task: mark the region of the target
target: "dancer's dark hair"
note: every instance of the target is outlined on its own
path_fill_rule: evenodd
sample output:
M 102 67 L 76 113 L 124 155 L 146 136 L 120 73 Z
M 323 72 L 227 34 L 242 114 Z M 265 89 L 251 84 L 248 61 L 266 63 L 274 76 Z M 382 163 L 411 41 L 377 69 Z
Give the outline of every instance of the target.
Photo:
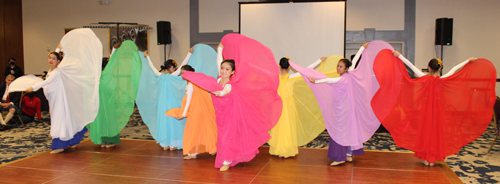
M 161 64 L 161 69 L 160 71 L 166 70 L 173 66 L 175 69 L 177 66 L 177 62 L 175 60 L 169 59 L 167 61 L 166 60 L 162 66 Z
M 284 57 L 280 59 L 279 65 L 280 65 L 282 69 L 288 69 L 290 65 L 289 63 L 289 59 L 288 57 Z
M 195 72 L 195 70 L 192 66 L 188 65 L 185 65 L 181 67 L 182 70 Z
M 436 58 L 432 59 L 429 62 L 428 66 L 435 72 L 436 72 L 442 67 L 442 63 L 441 60 L 440 60 Z
M 64 57 L 64 53 L 62 51 L 58 52 L 52 51 L 48 54 L 51 55 L 52 54 L 56 56 L 57 60 L 62 61 L 63 57 Z
M 231 67 L 234 72 L 235 70 L 235 61 L 231 59 L 227 59 L 225 60 L 220 64 L 222 65 L 224 63 L 228 63 Z
M 339 62 L 343 62 L 346 68 L 346 69 L 350 67 L 352 64 L 352 62 L 347 59 L 343 58 L 344 59 L 340 59 Z

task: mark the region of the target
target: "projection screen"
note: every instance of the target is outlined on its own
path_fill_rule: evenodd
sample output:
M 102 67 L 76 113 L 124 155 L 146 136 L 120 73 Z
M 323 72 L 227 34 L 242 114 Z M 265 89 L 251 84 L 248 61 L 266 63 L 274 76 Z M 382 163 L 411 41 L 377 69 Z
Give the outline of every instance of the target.
M 289 57 L 292 61 L 304 67 L 324 56 L 328 56 L 333 54 L 344 55 L 345 37 L 345 1 L 323 1 L 317 2 L 272 3 L 266 2 L 240 2 L 240 33 L 251 38 L 258 40 L 272 50 L 277 61 L 281 58 L 285 56 Z

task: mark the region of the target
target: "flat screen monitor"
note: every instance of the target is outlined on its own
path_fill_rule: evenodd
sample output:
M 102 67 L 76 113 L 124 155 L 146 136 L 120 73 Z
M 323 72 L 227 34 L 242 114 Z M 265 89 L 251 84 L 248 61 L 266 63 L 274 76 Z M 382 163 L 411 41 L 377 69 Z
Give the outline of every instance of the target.
M 258 40 L 272 50 L 277 62 L 283 57 L 289 57 L 291 61 L 305 67 L 323 56 L 328 56 L 334 54 L 343 56 L 345 47 L 345 29 L 346 1 L 319 1 L 317 2 L 285 2 L 240 2 L 240 33 L 248 37 Z

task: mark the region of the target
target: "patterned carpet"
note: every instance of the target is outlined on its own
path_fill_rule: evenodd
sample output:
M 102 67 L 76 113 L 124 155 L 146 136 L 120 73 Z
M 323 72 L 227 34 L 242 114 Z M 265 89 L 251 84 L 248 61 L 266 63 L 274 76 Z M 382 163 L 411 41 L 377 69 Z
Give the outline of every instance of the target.
M 464 183 L 500 183 L 500 140 L 497 141 L 491 152 L 487 154 L 488 149 L 494 139 L 495 133 L 492 125 L 490 125 L 483 135 L 473 142 L 462 148 L 460 152 L 454 155 L 447 157 L 445 161 Z M 9 126 L 5 129 L 0 131 L 0 164 L 6 163 L 49 150 L 51 144 L 50 129 L 50 125 L 42 123 L 31 123 L 23 127 L 16 125 Z M 123 138 L 153 140 L 146 125 L 142 121 L 138 112 L 136 109 L 125 129 L 119 134 Z M 376 133 L 371 139 L 364 144 L 364 150 L 390 151 L 409 152 L 409 151 L 396 146 L 389 133 Z M 325 131 L 313 141 L 302 147 L 313 148 L 328 148 L 329 134 Z M 49 122 L 49 116 L 47 112 L 43 112 L 42 119 L 45 122 Z

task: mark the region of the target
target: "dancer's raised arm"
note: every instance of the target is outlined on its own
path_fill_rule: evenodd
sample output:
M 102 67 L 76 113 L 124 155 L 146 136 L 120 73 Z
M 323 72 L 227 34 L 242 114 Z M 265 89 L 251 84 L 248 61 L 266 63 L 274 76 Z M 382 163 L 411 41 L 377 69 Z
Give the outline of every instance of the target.
M 477 58 L 472 57 L 463 62 L 459 64 L 452 68 L 449 72 L 442 76 L 441 77 L 441 78 L 445 78 L 450 76 L 454 74 L 457 70 L 461 68 L 468 63 L 477 60 Z
M 218 49 L 217 56 L 217 64 L 218 72 L 220 72 L 221 64 L 223 60 L 222 52 L 223 50 L 223 45 L 221 44 L 220 43 L 218 47 L 217 51 Z
M 355 56 L 352 60 L 352 64 L 349 68 L 349 71 L 353 71 L 355 68 L 356 64 L 358 61 L 362 53 L 367 46 L 368 46 L 369 42 L 364 44 L 363 44 L 358 51 Z
M 159 72 L 154 66 L 148 54 L 146 53 L 148 52 L 144 52 L 144 56 L 147 58 L 149 65 L 153 71 L 156 76 L 159 76 L 163 74 Z
M 325 61 L 327 57 L 323 57 L 325 56 L 322 57 L 308 66 L 306 67 L 309 68 L 314 68 L 320 64 L 321 62 Z M 289 75 L 289 78 L 291 78 L 295 77 L 300 76 L 300 73 L 296 72 L 298 73 L 296 73 Z
M 403 63 L 407 66 L 419 77 L 426 75 L 422 72 L 416 67 L 407 59 L 397 51 L 393 51 L 394 56 L 399 58 L 399 59 L 403 61 Z
M 194 47 L 191 47 L 185 58 L 182 63 L 172 74 L 173 75 L 179 75 L 181 71 L 181 67 L 187 64 L 190 58 L 190 57 L 194 51 L 193 48 Z

